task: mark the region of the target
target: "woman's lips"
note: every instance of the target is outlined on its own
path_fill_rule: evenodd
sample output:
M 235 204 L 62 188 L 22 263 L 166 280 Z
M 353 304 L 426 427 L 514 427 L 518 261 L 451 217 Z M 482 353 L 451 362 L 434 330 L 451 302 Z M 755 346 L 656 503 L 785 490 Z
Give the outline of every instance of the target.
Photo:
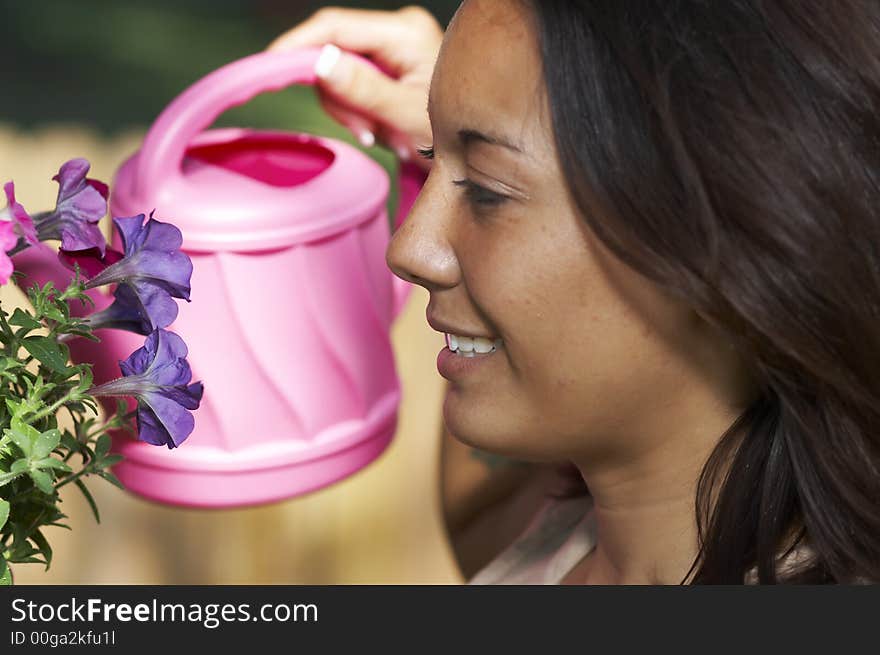
M 452 380 L 461 376 L 470 374 L 482 367 L 488 365 L 498 357 L 501 349 L 496 347 L 495 351 L 484 354 L 475 354 L 469 357 L 455 353 L 447 347 L 444 347 L 438 355 L 437 362 L 437 367 L 441 376 L 448 380 Z

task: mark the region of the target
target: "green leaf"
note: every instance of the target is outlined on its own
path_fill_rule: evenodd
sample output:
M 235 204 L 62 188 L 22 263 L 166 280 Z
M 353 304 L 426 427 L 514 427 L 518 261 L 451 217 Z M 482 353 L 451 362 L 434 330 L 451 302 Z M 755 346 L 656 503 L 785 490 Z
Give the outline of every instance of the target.
M 17 416 L 13 416 L 10 422 L 10 427 L 7 432 L 14 442 L 22 451 L 26 457 L 30 457 L 33 450 L 34 444 L 41 434 L 36 428 L 24 422 Z
M 41 470 L 30 470 L 29 475 L 37 487 L 47 495 L 51 495 L 55 493 L 52 476 Z
M 67 319 L 67 318 L 61 308 L 53 304 L 47 304 L 43 308 L 43 314 L 47 317 L 55 321 L 60 323 L 64 323 Z
M 46 569 L 47 571 L 49 569 L 52 559 L 53 552 L 51 547 L 46 539 L 38 528 L 29 538 L 38 546 L 39 552 L 44 556 Z
M 117 454 L 113 454 L 105 457 L 101 460 L 101 465 L 105 467 L 109 467 L 114 465 L 123 460 L 125 458 L 121 455 Z
M 0 473 L 0 487 L 2 487 L 21 475 L 23 473 L 13 473 L 9 472 L 7 473 Z
M 32 316 L 24 311 L 20 308 L 16 308 L 16 309 L 8 321 L 11 325 L 19 326 L 30 329 L 38 329 L 44 326 Z
M 24 564 L 25 563 L 35 563 L 44 564 L 43 560 L 31 556 L 23 557 L 16 556 L 14 559 L 15 562 Z
M 13 417 L 17 417 L 23 415 L 27 411 L 25 402 L 17 402 L 10 398 L 6 398 L 5 401 L 10 414 Z
M 69 431 L 65 430 L 61 438 L 61 444 L 66 450 L 76 452 L 79 448 L 79 444 L 76 439 Z
M 86 332 L 81 330 L 72 329 L 68 329 L 63 331 L 65 333 L 77 336 L 83 338 L 87 339 L 94 342 L 100 342 L 100 338 L 96 336 L 90 332 Z
M 36 439 L 33 446 L 32 458 L 44 458 L 52 452 L 58 445 L 62 435 L 58 429 L 50 429 L 40 434 Z
M 10 473 L 20 474 L 26 472 L 30 467 L 30 462 L 28 458 L 23 458 L 16 461 L 11 465 L 10 469 Z
M 78 387 L 83 391 L 88 390 L 93 385 L 93 373 L 91 367 L 88 365 L 79 366 L 79 378 Z
M 47 457 L 42 459 L 33 461 L 32 464 L 34 468 L 45 470 L 44 469 L 52 468 L 66 472 L 70 472 L 72 471 L 71 467 L 64 462 L 54 457 Z
M 63 351 L 59 344 L 53 339 L 47 337 L 37 336 L 30 336 L 23 339 L 22 344 L 29 353 L 48 368 L 53 371 L 63 374 L 67 374 L 67 357 L 64 356 Z
M 12 579 L 11 570 L 8 565 L 4 557 L 0 553 L 0 586 L 12 586 Z
M 64 316 L 64 323 L 68 323 L 70 319 L 70 310 L 68 302 L 64 300 L 60 300 L 57 304 L 58 307 L 61 311 Z
M 65 363 L 70 361 L 70 351 L 69 347 L 66 343 L 62 343 L 55 341 L 56 344 L 61 353 Z M 69 373 L 69 369 L 65 370 Z
M 0 499 L 0 530 L 4 526 L 8 518 L 9 513 L 10 509 L 10 505 L 8 501 Z
M 96 502 L 81 479 L 77 479 L 73 482 L 80 490 L 86 499 L 94 515 L 96 522 L 100 524 L 100 517 Z
M 24 366 L 23 362 L 11 357 L 2 357 L 0 360 L 0 367 L 4 370 L 10 370 L 20 368 Z
M 109 451 L 111 446 L 111 439 L 110 434 L 104 433 L 97 439 L 95 447 L 95 455 L 96 459 L 101 460 L 104 458 Z
M 17 374 L 12 373 L 7 370 L 0 370 L 0 377 L 14 383 L 17 382 L 18 378 Z
M 114 474 L 108 471 L 101 471 L 96 474 L 121 489 L 125 490 L 124 486 L 118 479 Z

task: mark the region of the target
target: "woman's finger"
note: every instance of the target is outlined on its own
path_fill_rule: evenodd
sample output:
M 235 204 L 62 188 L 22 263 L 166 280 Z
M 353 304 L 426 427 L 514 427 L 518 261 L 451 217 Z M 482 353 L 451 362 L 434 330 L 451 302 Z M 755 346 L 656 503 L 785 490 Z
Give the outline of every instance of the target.
M 373 147 L 376 143 L 376 130 L 374 124 L 362 115 L 347 108 L 337 102 L 326 94 L 318 93 L 319 101 L 324 111 L 330 115 L 337 121 L 351 131 L 360 144 L 365 147 Z
M 422 84 L 407 85 L 394 80 L 369 64 L 364 62 L 332 45 L 327 45 L 321 55 L 316 69 L 321 89 L 342 105 L 360 113 L 375 121 L 392 126 L 399 131 L 420 135 L 428 125 L 426 105 L 427 101 L 427 87 Z
M 307 20 L 276 38 L 269 46 L 269 50 L 281 51 L 304 47 L 333 43 L 343 49 L 371 56 L 388 69 L 390 73 L 398 76 L 423 62 L 414 62 L 414 57 L 422 53 L 425 47 L 418 30 L 413 29 L 412 13 L 330 7 L 319 10 Z

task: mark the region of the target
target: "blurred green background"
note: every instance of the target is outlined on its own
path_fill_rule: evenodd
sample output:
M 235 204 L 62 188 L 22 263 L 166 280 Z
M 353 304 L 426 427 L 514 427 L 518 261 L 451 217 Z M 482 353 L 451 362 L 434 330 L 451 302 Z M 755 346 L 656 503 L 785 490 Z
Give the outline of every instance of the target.
M 129 128 L 147 128 L 170 101 L 194 81 L 226 63 L 262 50 L 278 35 L 300 22 L 320 7 L 329 5 L 392 10 L 412 3 L 387 1 L 357 2 L 318 2 L 286 0 L 0 0 L 2 35 L 0 42 L 0 122 L 28 132 L 44 125 L 79 123 L 108 136 Z M 228 111 L 217 120 L 217 125 L 296 130 L 338 138 L 357 145 L 352 135 L 323 112 L 311 87 L 294 87 L 281 92 L 261 95 L 243 106 Z M 423 3 L 445 27 L 461 0 L 435 0 Z M 378 146 L 367 151 L 395 178 L 396 161 L 388 150 Z M 392 216 L 396 205 L 396 190 L 393 186 L 388 209 Z

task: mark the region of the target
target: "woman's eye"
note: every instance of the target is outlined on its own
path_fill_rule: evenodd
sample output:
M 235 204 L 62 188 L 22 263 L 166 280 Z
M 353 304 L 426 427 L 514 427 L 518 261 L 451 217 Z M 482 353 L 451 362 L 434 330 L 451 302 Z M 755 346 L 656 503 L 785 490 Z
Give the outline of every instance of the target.
M 467 179 L 461 180 L 453 180 L 454 185 L 465 187 L 465 195 L 471 204 L 483 207 L 493 207 L 501 204 L 508 199 L 504 196 L 493 192 Z
M 495 193 L 467 179 L 461 180 L 454 180 L 453 184 L 464 187 L 466 196 L 469 202 L 474 205 L 484 207 L 491 207 L 499 205 L 507 199 L 505 196 Z M 434 149 L 432 145 L 425 147 L 417 147 L 416 150 L 419 155 L 424 158 L 430 160 L 434 160 Z

